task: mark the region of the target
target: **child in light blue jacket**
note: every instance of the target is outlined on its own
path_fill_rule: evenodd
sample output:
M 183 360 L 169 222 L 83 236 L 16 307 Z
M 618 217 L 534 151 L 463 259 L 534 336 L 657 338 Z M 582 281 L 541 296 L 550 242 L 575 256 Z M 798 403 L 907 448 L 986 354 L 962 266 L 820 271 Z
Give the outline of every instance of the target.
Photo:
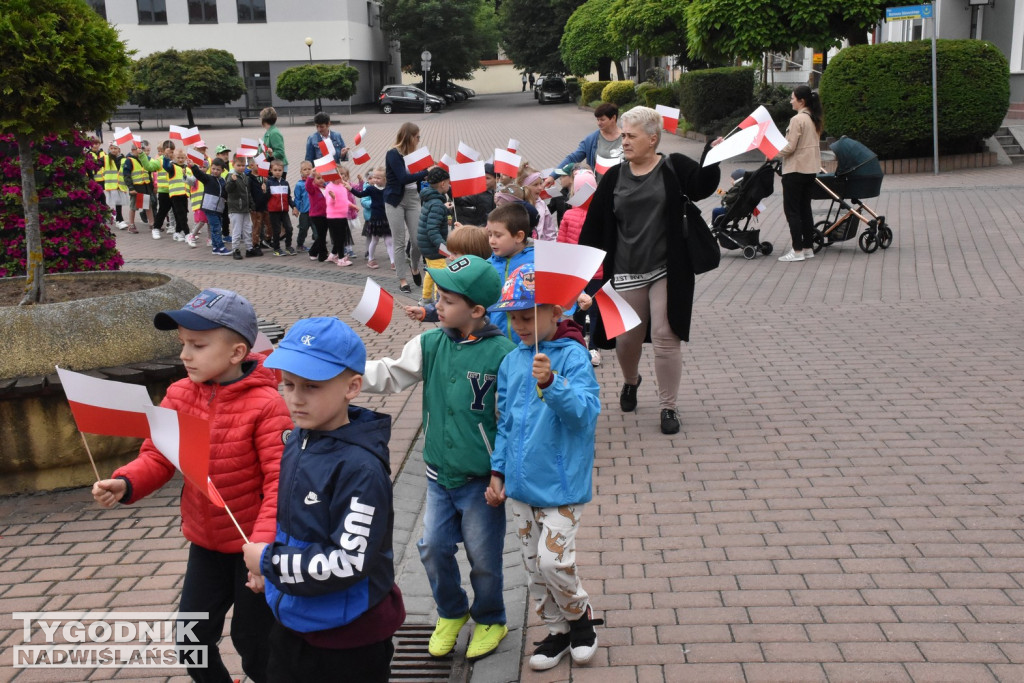
M 525 264 L 515 269 L 503 289 L 501 301 L 487 310 L 507 312 L 510 326 L 522 341 L 502 360 L 497 379 L 498 428 L 492 460 L 492 479 L 485 496 L 490 504 L 498 505 L 507 497 L 511 505 L 530 579 L 529 593 L 549 631 L 530 659 L 530 667 L 538 671 L 555 667 L 568 652 L 576 664 L 589 663 L 598 648 L 594 626 L 604 622 L 593 618 L 589 597 L 581 584 L 575 562 L 575 540 L 585 503 L 591 501 L 595 430 L 600 409 L 599 388 L 580 326 L 570 319 L 562 320 L 562 307 L 548 304 L 534 306 L 534 264 Z

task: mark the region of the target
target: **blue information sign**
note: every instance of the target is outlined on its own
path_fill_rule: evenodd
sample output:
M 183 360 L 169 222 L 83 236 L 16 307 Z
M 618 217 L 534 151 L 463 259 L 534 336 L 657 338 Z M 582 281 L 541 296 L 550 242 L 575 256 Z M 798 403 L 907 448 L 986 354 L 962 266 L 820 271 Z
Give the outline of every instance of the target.
M 921 5 L 885 8 L 886 21 L 895 21 L 910 20 L 926 18 L 932 18 L 933 14 L 933 4 L 923 4 Z

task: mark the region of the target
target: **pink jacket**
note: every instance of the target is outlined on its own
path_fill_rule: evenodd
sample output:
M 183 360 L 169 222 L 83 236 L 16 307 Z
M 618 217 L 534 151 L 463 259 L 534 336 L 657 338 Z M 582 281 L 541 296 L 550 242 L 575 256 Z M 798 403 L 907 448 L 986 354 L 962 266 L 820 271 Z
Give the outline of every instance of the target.
M 570 207 L 564 214 L 558 231 L 557 240 L 559 242 L 574 244 L 578 244 L 581 232 L 587 213 L 587 208 L 579 207 Z M 603 266 L 598 270 L 593 279 L 603 279 Z
M 351 204 L 358 201 L 354 197 L 344 185 L 339 183 L 328 183 L 321 191 L 326 202 L 326 214 L 327 218 L 332 219 L 349 218 L 351 208 Z M 332 199 L 330 195 L 331 191 L 336 196 Z

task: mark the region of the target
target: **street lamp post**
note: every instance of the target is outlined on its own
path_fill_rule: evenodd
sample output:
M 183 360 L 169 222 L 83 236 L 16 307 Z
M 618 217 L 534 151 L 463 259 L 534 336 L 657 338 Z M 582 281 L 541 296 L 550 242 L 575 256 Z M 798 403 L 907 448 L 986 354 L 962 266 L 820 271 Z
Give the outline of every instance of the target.
M 309 63 L 312 67 L 313 62 L 312 59 L 311 47 L 314 41 L 312 37 L 306 37 L 304 42 L 307 46 L 309 54 Z M 321 103 L 319 96 L 315 100 L 315 113 L 319 113 L 322 110 Z
M 431 62 L 432 54 L 426 50 L 421 53 L 421 65 L 424 75 L 424 111 L 426 114 L 428 103 L 429 93 L 427 89 L 429 73 L 431 66 Z

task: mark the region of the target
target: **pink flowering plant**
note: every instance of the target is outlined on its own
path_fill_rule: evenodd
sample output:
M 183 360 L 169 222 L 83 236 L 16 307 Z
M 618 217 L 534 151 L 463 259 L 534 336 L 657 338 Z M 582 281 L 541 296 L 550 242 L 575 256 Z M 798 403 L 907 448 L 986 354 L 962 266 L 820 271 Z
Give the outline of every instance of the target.
M 87 152 L 90 142 L 77 131 L 63 136 L 47 135 L 41 143 L 32 143 L 37 154 L 35 170 L 38 180 L 38 195 L 40 202 L 40 226 L 46 273 L 119 269 L 124 262 L 109 227 L 111 211 L 105 203 L 102 185 L 91 177 L 102 177 L 102 168 Z M 25 275 L 27 266 L 21 177 L 18 155 L 4 154 L 0 156 L 0 278 Z M 0 146 L 16 144 L 13 136 L 0 134 Z

